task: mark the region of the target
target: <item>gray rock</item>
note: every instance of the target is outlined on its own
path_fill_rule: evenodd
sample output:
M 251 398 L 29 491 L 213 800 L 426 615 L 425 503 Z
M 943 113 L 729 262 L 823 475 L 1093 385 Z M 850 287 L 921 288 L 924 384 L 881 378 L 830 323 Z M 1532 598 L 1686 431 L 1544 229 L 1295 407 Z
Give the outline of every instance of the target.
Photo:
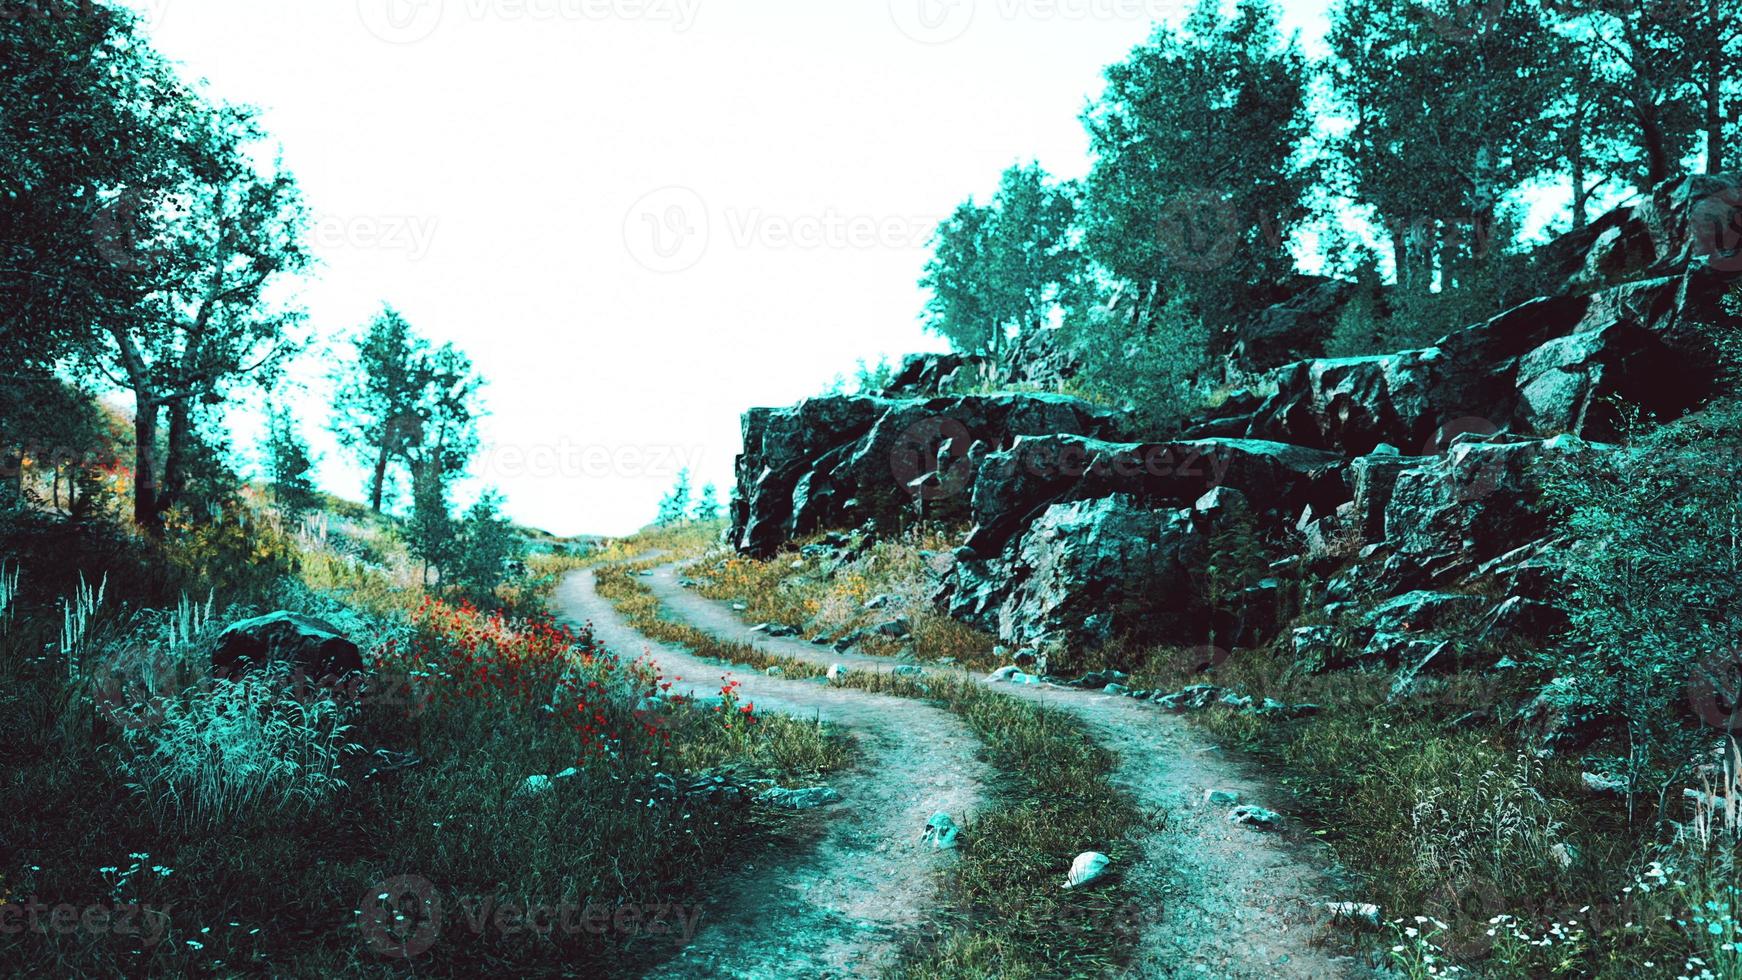
M 1229 814 L 1228 820 L 1234 824 L 1260 829 L 1272 829 L 1281 825 L 1281 818 L 1279 814 L 1257 805 L 1248 804 L 1235 807 Z
M 1286 300 L 1272 306 L 1236 325 L 1234 329 L 1235 342 L 1231 358 L 1249 371 L 1265 370 L 1299 360 L 1323 355 L 1325 342 L 1334 328 L 1340 313 L 1361 290 L 1357 284 L 1344 280 L 1322 280 Z
M 213 671 L 218 676 L 232 677 L 251 668 L 277 663 L 286 664 L 311 680 L 332 680 L 363 670 L 361 650 L 329 622 L 309 616 L 284 610 L 230 624 L 219 636 L 212 657 Z
M 790 810 L 801 811 L 817 808 L 841 801 L 841 795 L 831 787 L 812 787 L 801 789 L 770 788 L 756 797 L 757 802 Z
M 1097 436 L 1114 435 L 1119 424 L 1114 414 L 1077 399 L 1053 395 L 1027 394 L 923 399 L 893 399 L 868 396 L 817 397 L 785 409 L 754 408 L 744 416 L 744 451 L 737 460 L 738 493 L 732 507 L 732 539 L 740 550 L 765 558 L 791 539 L 821 530 L 857 526 L 869 521 L 892 526 L 921 503 L 933 517 L 966 505 L 972 485 L 971 447 L 1008 444 L 1019 436 L 1066 432 Z

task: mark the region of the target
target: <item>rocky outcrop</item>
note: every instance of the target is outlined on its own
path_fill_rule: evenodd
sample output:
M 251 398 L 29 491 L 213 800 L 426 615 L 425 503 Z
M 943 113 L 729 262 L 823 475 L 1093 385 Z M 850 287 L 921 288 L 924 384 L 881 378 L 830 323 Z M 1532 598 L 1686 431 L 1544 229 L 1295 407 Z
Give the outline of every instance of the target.
M 1218 487 L 1238 487 L 1260 517 L 1275 522 L 1296 517 L 1304 507 L 1333 508 L 1346 494 L 1340 473 L 1343 459 L 1333 454 L 1280 443 L 1242 439 L 1205 439 L 1158 443 L 1118 443 L 1067 434 L 1023 438 L 1008 450 L 989 454 L 980 461 L 973 482 L 971 514 L 974 526 L 963 547 L 979 556 L 992 556 L 1042 512 L 1058 503 L 1123 495 L 1144 506 L 1184 506 Z
M 1025 394 L 929 399 L 890 399 L 866 396 L 836 396 L 811 399 L 787 409 L 752 409 L 744 418 L 744 450 L 737 462 L 738 494 L 732 509 L 732 540 L 743 551 L 766 556 L 793 538 L 826 529 L 893 524 L 907 514 L 941 516 L 967 509 L 976 461 L 1024 436 L 1066 433 L 1102 438 L 1117 436 L 1119 422 L 1112 413 L 1076 399 L 1057 395 Z
M 996 632 L 1005 644 L 1033 651 L 1095 644 L 1125 636 L 1192 645 L 1211 632 L 1233 644 L 1259 643 L 1286 626 L 1284 574 L 1305 571 L 1325 616 L 1294 632 L 1298 654 L 1316 663 L 1380 664 L 1399 671 L 1397 692 L 1408 692 L 1436 673 L 1493 659 L 1491 649 L 1565 627 L 1553 603 L 1554 530 L 1534 502 L 1534 475 L 1544 460 L 1601 451 L 1621 433 L 1624 410 L 1668 420 L 1704 403 L 1714 387 L 1714 333 L 1734 321 L 1724 304 L 1742 270 L 1742 177 L 1721 175 L 1666 183 L 1637 206 L 1616 210 L 1542 250 L 1535 265 L 1549 292 L 1415 350 L 1355 358 L 1324 358 L 1324 339 L 1358 287 L 1329 279 L 1292 284 L 1275 305 L 1233 328 L 1232 361 L 1243 368 L 1273 368 L 1251 390 L 1234 392 L 1168 442 L 1122 442 L 1117 418 L 1081 402 L 1059 397 L 825 399 L 747 415 L 733 533 L 742 549 L 766 555 L 794 536 L 834 527 L 882 527 L 910 512 L 958 520 L 969 530 L 941 577 L 937 598 L 952 614 Z M 1242 577 L 1241 609 L 1260 611 L 1237 623 L 1219 621 L 1197 594 L 1212 540 L 1236 509 L 1250 523 L 1269 571 Z M 932 357 L 909 364 L 890 393 L 914 395 L 944 390 L 971 362 Z M 1052 379 L 1071 369 L 1056 347 L 1036 362 Z M 1044 331 L 1029 342 L 1050 345 L 1058 338 Z
M 995 632 L 1003 641 L 1022 647 L 1042 647 L 1050 640 L 1103 643 L 1121 635 L 1171 633 L 1182 639 L 1186 634 L 1182 617 L 1190 608 L 1192 570 L 1200 565 L 1205 539 L 1189 508 L 1163 510 L 1124 494 L 1050 505 L 1007 551 L 986 559 L 962 558 L 938 597 L 952 616 Z
M 1318 281 L 1287 300 L 1269 307 L 1235 326 L 1231 359 L 1247 371 L 1269 370 L 1291 362 L 1320 357 L 1342 311 L 1363 287 L 1346 280 L 1327 279 Z
M 924 398 L 939 397 L 973 384 L 982 377 L 992 361 L 980 356 L 955 353 L 935 353 L 908 356 L 900 369 L 880 393 L 884 398 Z

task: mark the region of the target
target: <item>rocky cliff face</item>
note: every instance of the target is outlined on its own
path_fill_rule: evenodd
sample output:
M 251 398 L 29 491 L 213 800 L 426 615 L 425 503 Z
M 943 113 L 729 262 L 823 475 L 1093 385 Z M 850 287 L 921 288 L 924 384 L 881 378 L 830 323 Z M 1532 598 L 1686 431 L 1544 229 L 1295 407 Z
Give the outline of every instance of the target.
M 1292 638 L 1300 656 L 1396 667 L 1400 682 L 1477 657 L 1496 636 L 1555 628 L 1553 585 L 1542 558 L 1555 540 L 1531 504 L 1531 469 L 1544 456 L 1601 452 L 1621 431 L 1621 412 L 1635 408 L 1667 420 L 1701 405 L 1714 390 L 1714 336 L 1735 325 L 1721 304 L 1742 275 L 1742 177 L 1700 177 L 1666 184 L 1638 207 L 1623 208 L 1543 249 L 1537 261 L 1560 282 L 1555 291 L 1444 337 L 1431 347 L 1370 357 L 1293 359 L 1190 423 L 1179 439 L 1159 444 L 1124 441 L 1118 417 L 1075 399 L 1042 395 L 929 398 L 971 362 L 943 357 L 909 364 L 890 397 L 826 398 L 747 414 L 732 534 L 740 549 L 766 556 L 794 537 L 836 527 L 887 529 L 915 516 L 957 518 L 972 527 L 939 584 L 938 599 L 956 616 L 989 627 L 1012 647 L 1067 648 L 1128 636 L 1200 644 L 1208 634 L 1250 645 L 1271 639 L 1277 626 L 1260 608 L 1277 600 L 1277 579 L 1324 581 L 1309 601 L 1362 640 L 1356 649 L 1320 650 L 1325 635 L 1307 627 Z M 1320 350 L 1327 321 L 1347 298 L 1348 284 L 1319 282 L 1240 329 L 1234 350 L 1250 370 Z M 1216 536 L 1232 522 L 1246 524 L 1267 545 L 1269 566 L 1236 597 L 1237 621 L 1209 629 L 1227 611 L 1205 600 L 1203 584 Z

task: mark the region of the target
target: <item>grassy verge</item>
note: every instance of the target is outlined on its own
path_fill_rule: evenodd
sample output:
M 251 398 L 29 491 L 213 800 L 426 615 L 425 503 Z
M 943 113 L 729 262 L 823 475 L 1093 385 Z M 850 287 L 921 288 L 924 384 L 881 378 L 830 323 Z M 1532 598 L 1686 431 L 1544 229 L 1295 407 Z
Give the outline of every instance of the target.
M 0 796 L 0 963 L 10 972 L 92 975 L 189 974 L 396 975 L 402 972 L 621 975 L 675 953 L 712 885 L 798 828 L 711 781 L 738 787 L 759 779 L 806 783 L 846 762 L 845 743 L 819 727 L 778 718 L 756 719 L 668 698 L 657 674 L 546 622 L 409 598 L 372 575 L 370 562 L 317 557 L 315 575 L 347 575 L 347 599 L 377 598 L 388 615 L 359 614 L 308 588 L 280 584 L 229 611 L 124 607 L 114 598 L 121 570 L 113 568 L 107 600 L 72 606 L 80 635 L 68 642 L 58 591 L 32 591 L 33 573 L 51 558 L 23 556 L 20 591 L 0 594 L 0 708 L 14 724 Z M 368 686 L 326 691 L 261 672 L 234 684 L 207 679 L 212 645 L 222 625 L 269 602 L 333 619 L 374 655 Z
M 1742 793 L 1733 790 L 1702 816 L 1677 808 L 1677 820 L 1716 827 L 1704 836 L 1660 832 L 1656 813 L 1628 812 L 1620 799 L 1593 795 L 1583 786 L 1581 759 L 1535 756 L 1517 729 L 1499 724 L 1491 711 L 1518 697 L 1504 682 L 1472 672 L 1439 679 L 1425 692 L 1394 701 L 1389 673 L 1301 673 L 1280 650 L 1241 652 L 1218 666 L 1210 677 L 1188 675 L 1176 651 L 1126 652 L 1138 669 L 1132 685 L 1160 689 L 1209 680 L 1257 698 L 1322 705 L 1318 715 L 1286 722 L 1217 706 L 1192 716 L 1221 742 L 1247 750 L 1266 762 L 1298 800 L 1299 812 L 1332 845 L 1341 862 L 1359 881 L 1362 899 L 1379 905 L 1385 918 L 1376 946 L 1406 976 L 1474 974 L 1498 977 L 1583 976 L 1742 976 L 1742 952 L 1710 950 L 1734 936 L 1739 882 L 1734 858 Z
M 867 691 L 924 700 L 956 713 L 981 738 L 988 761 L 1003 775 L 997 808 L 974 816 L 965 827 L 962 859 L 943 886 L 946 905 L 932 933 L 909 950 L 897 972 L 908 977 L 1061 977 L 1106 975 L 1129 957 L 1140 919 L 1155 910 L 1137 910 L 1116 878 L 1103 887 L 1064 892 L 1060 886 L 1072 859 L 1083 850 L 1103 850 L 1119 865 L 1128 864 L 1133 853 L 1129 837 L 1144 821 L 1130 800 L 1107 781 L 1114 761 L 1067 715 L 992 692 L 972 680 L 926 676 L 905 677 L 861 671 L 848 673 L 843 683 Z M 814 677 L 822 672 L 815 665 L 718 640 L 705 632 L 665 619 L 659 602 L 634 573 L 676 555 L 600 572 L 599 588 L 638 630 L 703 656 L 764 669 L 777 667 L 788 677 Z M 715 564 L 743 582 L 776 583 L 773 563 L 750 563 L 735 559 Z M 814 579 L 800 587 L 813 593 L 831 588 Z M 840 588 L 862 592 L 863 585 L 851 581 Z M 736 587 L 706 589 L 717 595 Z

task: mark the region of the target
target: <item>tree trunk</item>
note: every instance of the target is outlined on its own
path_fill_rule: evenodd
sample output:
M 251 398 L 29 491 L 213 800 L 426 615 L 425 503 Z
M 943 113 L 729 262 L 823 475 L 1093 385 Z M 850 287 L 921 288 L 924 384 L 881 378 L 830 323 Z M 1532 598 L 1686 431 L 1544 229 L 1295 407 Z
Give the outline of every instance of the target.
M 1666 144 L 1667 140 L 1656 108 L 1640 113 L 1641 129 L 1640 133 L 1641 147 L 1645 154 L 1647 163 L 1647 183 L 1643 189 L 1648 191 L 1669 178 L 1671 174 L 1671 164 Z
M 153 402 L 141 400 L 136 410 L 135 426 L 134 515 L 135 523 L 150 536 L 157 537 L 162 533 L 161 513 L 158 506 L 157 461 L 157 442 L 159 406 Z
M 170 420 L 166 453 L 159 481 L 157 507 L 160 513 L 166 513 L 184 494 L 186 487 L 186 474 L 190 425 L 186 400 L 173 403 L 170 408 Z
M 1583 135 L 1583 103 L 1576 110 L 1581 116 L 1576 119 L 1569 134 L 1568 154 L 1571 166 L 1572 192 L 1572 230 L 1583 230 L 1588 225 L 1588 197 L 1586 189 L 1587 176 Z
M 1706 173 L 1711 174 L 1722 173 L 1724 165 L 1724 129 L 1723 96 L 1721 78 L 1722 38 L 1716 0 L 1708 0 L 1707 29 L 1710 33 L 1708 49 L 1705 55 L 1703 86 L 1707 151 Z
M 370 502 L 371 510 L 375 513 L 381 513 L 384 491 L 384 485 L 389 459 L 389 452 L 384 444 L 380 449 L 373 469 L 370 487 Z

